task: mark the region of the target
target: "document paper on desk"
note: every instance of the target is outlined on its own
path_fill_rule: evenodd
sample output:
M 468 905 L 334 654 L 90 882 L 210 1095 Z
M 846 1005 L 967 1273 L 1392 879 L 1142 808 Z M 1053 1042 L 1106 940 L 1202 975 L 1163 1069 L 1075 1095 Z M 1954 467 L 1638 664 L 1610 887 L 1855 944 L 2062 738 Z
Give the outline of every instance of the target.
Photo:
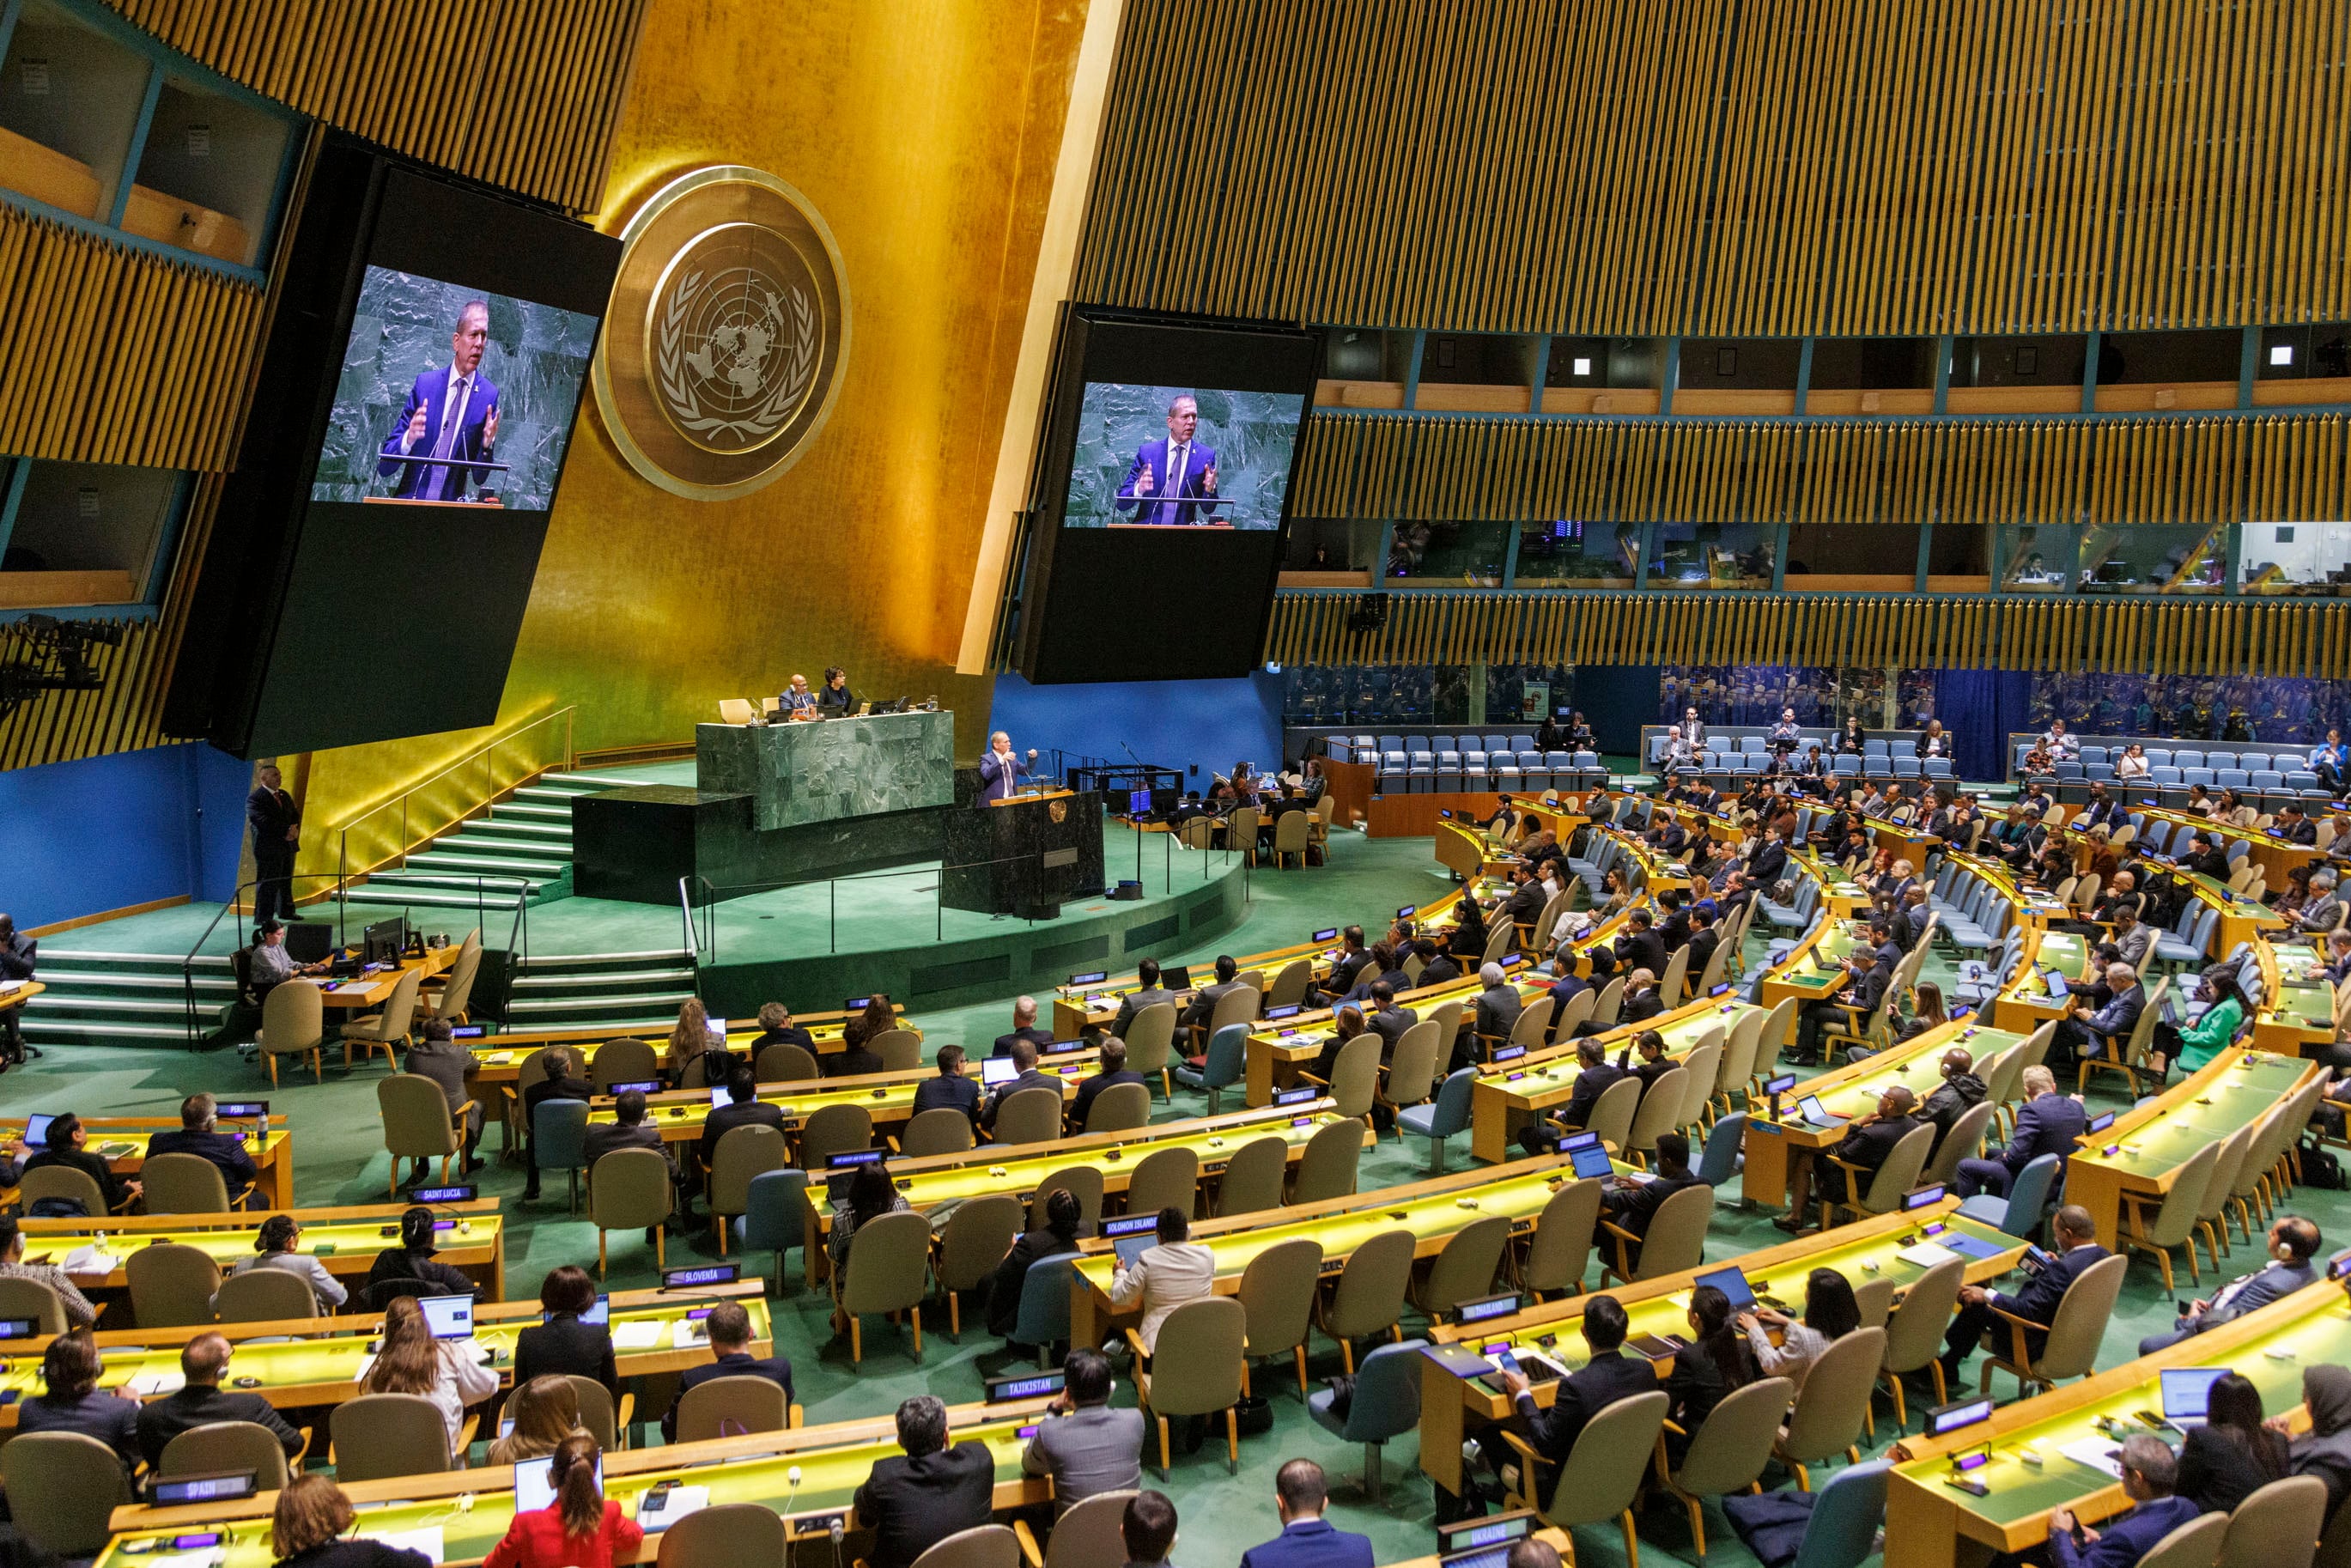
M 658 1320 L 635 1320 L 614 1325 L 611 1330 L 611 1338 L 616 1350 L 645 1350 L 653 1348 L 663 1338 L 665 1325 Z
M 1936 1241 L 1928 1240 L 1897 1250 L 1897 1258 L 1923 1268 L 1931 1268 L 1938 1264 L 1958 1258 L 1958 1254 Z
M 2099 1470 L 2112 1479 L 2120 1480 L 2122 1473 L 2118 1457 L 2119 1446 L 2111 1438 L 2099 1435 L 2064 1445 L 2060 1451 L 2065 1457 L 2087 1467 Z
M 120 1265 L 117 1258 L 92 1246 L 86 1246 L 74 1249 L 63 1262 L 62 1267 L 69 1274 L 100 1275 L 110 1274 Z
M 185 1386 L 185 1375 L 178 1371 L 152 1371 L 137 1374 L 130 1379 L 127 1385 L 131 1392 L 142 1397 L 148 1397 L 175 1393 Z
M 373 1540 L 393 1549 L 403 1549 L 420 1552 L 436 1565 L 445 1560 L 443 1526 L 434 1525 L 408 1531 L 381 1531 L 360 1529 L 357 1538 Z

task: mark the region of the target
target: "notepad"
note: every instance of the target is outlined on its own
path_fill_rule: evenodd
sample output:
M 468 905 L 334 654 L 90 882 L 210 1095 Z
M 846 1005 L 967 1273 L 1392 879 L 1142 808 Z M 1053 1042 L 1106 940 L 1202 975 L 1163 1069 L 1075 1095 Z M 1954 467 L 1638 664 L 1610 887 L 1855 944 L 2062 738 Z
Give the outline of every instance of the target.
M 2113 1439 L 2101 1435 L 2064 1444 L 2059 1451 L 2066 1458 L 2119 1480 L 2122 1473 L 2118 1457 L 2119 1448 Z
M 1896 1257 L 1922 1268 L 1930 1268 L 1958 1257 L 1955 1252 L 1935 1241 L 1926 1241 L 1897 1250 Z
M 645 1350 L 653 1348 L 661 1342 L 665 1325 L 657 1320 L 636 1320 L 622 1322 L 612 1327 L 611 1336 L 615 1350 Z
M 707 1340 L 705 1322 L 694 1319 L 683 1319 L 674 1323 L 672 1331 L 672 1342 L 674 1349 L 688 1350 L 706 1345 Z
M 418 1529 L 399 1531 L 361 1530 L 359 1537 L 376 1541 L 389 1547 L 418 1552 L 436 1564 L 444 1562 L 444 1552 L 443 1526 L 435 1525 Z
M 128 1386 L 132 1393 L 143 1397 L 172 1394 L 185 1386 L 185 1375 L 179 1371 L 152 1371 L 137 1374 L 129 1380 Z
M 111 1274 L 119 1265 L 119 1260 L 110 1254 L 101 1251 L 94 1246 L 84 1246 L 68 1254 L 62 1266 L 68 1273 L 93 1275 Z

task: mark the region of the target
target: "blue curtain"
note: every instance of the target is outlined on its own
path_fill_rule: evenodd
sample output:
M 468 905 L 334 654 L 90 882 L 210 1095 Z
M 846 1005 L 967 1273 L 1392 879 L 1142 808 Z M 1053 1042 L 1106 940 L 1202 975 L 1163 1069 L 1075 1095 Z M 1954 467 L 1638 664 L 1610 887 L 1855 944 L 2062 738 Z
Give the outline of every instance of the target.
M 1942 670 L 1935 674 L 1934 712 L 1955 738 L 1957 772 L 1963 779 L 1996 780 L 2006 777 L 2006 763 L 2002 755 L 2008 732 L 2032 727 L 2032 675 L 2029 673 L 1995 670 Z

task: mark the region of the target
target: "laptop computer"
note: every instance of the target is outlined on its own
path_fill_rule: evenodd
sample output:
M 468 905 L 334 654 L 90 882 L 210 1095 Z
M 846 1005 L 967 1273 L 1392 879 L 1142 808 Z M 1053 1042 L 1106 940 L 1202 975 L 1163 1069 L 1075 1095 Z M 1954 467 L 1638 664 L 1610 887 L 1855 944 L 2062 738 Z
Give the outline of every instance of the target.
M 470 1295 L 420 1297 L 418 1301 L 433 1336 L 437 1340 L 467 1340 L 474 1336 L 474 1301 Z
M 2070 994 L 2070 988 L 2064 975 L 2053 967 L 2045 972 L 2045 988 L 2049 997 L 2054 999 L 2063 999 Z
M 1755 1298 L 1750 1285 L 1742 1270 L 1735 1265 L 1697 1275 L 1693 1285 L 1710 1285 L 1723 1291 L 1734 1314 L 1750 1310 L 1755 1305 Z
M 1572 1156 L 1572 1168 L 1577 1178 L 1607 1177 L 1613 1174 L 1613 1164 L 1607 1150 L 1596 1142 L 1574 1150 Z
M 1801 1119 L 1810 1124 L 1823 1128 L 1834 1127 L 1846 1120 L 1827 1112 L 1816 1094 L 1805 1094 L 1798 1102 L 1798 1113 Z
M 983 1087 L 996 1087 L 1019 1077 L 1019 1067 L 1011 1057 L 990 1057 L 982 1060 L 980 1075 Z
M 1161 988 L 1170 992 L 1180 992 L 1193 988 L 1187 964 L 1162 967 Z
M 519 1461 L 513 1467 L 514 1483 L 514 1509 L 517 1513 L 545 1509 L 555 1501 L 556 1494 L 550 1479 L 552 1455 L 541 1458 Z M 594 1466 L 595 1479 L 600 1495 L 603 1485 L 603 1465 L 600 1455 Z
M 2160 1372 L 2161 1414 L 2165 1420 L 2182 1431 L 2205 1423 L 2210 1387 L 2231 1370 L 2226 1367 L 2165 1368 Z

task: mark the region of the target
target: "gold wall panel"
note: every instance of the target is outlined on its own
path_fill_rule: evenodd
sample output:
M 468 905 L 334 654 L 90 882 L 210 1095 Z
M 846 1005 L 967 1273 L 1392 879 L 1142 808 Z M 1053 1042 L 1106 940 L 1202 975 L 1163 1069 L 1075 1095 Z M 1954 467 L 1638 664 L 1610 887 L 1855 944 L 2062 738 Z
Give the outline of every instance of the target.
M 2344 50 L 2351 0 L 1427 0 L 1384 6 L 1302 0 L 1134 0 L 1126 23 L 1079 276 L 1079 298 L 1131 306 L 1388 327 L 1515 332 L 1847 335 L 2152 328 L 2338 319 L 2350 315 L 2351 118 Z M 1167 71 L 1168 59 L 1219 62 L 1215 70 Z
M 44 458 L 165 468 L 225 470 L 231 465 L 241 419 L 223 412 L 242 409 L 257 346 L 264 298 L 261 289 L 213 272 L 150 256 L 0 203 L 0 453 Z
M 2351 465 L 2346 463 L 2351 413 L 2192 418 L 1768 423 L 1507 420 L 1387 415 L 1314 415 L 1291 502 L 1298 517 L 1436 520 L 1557 518 L 1791 523 L 2119 524 L 2337 521 L 2351 514 Z
M 222 75 L 298 110 L 412 156 L 580 214 L 597 210 L 602 202 L 608 144 L 629 78 L 645 0 L 408 0 L 360 4 L 341 0 L 105 0 L 125 18 Z
M 2351 679 L 2351 604 L 2284 603 L 2253 599 L 2167 602 L 1814 595 L 1422 591 L 1391 594 L 1386 625 L 1377 633 L 1349 630 L 1356 593 L 1280 593 L 1264 652 L 1267 661 L 1311 665 L 1454 663 L 1885 665 L 2227 675 L 2243 674 Z
M 640 201 L 681 172 L 710 163 L 743 162 L 789 182 L 821 212 L 838 242 L 855 315 L 855 344 L 831 417 L 791 468 L 756 494 L 705 503 L 656 490 L 624 463 L 592 409 L 582 411 L 512 668 L 500 717 L 576 703 L 581 750 L 684 739 L 727 697 L 778 692 L 789 675 L 842 663 L 862 696 L 935 696 L 958 712 L 958 753 L 975 757 L 984 738 L 990 681 L 953 674 L 1080 41 L 1086 10 L 1050 0 L 932 0 L 884 21 L 858 0 L 828 0 L 789 10 L 655 0 L 645 8 L 633 77 L 612 143 L 611 199 L 595 216 L 599 228 L 617 234 Z M 319 754 L 307 821 L 321 824 L 465 751 L 476 737 L 455 735 Z M 305 867 L 323 850 L 306 840 Z

